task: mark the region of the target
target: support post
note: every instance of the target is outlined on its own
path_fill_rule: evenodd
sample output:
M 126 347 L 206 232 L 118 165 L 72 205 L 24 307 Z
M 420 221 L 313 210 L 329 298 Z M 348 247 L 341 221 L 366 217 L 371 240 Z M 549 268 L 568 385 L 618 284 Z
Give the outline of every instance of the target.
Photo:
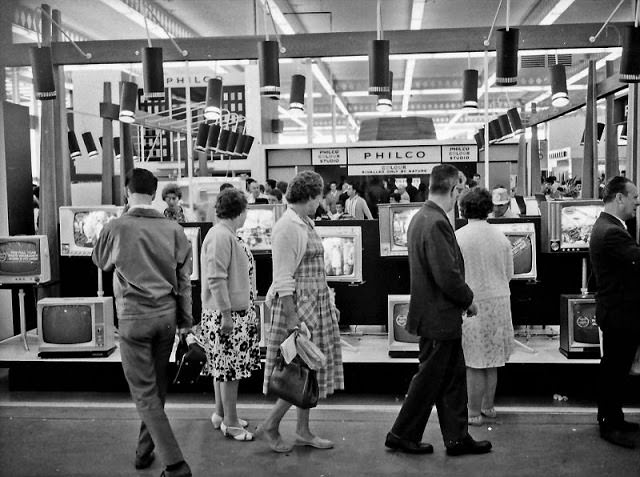
M 120 181 L 120 195 L 117 199 L 118 201 L 118 205 L 125 205 L 127 196 L 125 183 L 128 172 L 133 169 L 134 165 L 133 155 L 132 130 L 132 124 L 122 123 L 120 124 L 121 137 Z
M 639 184 L 640 172 L 638 165 L 640 148 L 640 89 L 637 83 L 629 84 L 628 105 L 627 130 L 627 156 L 626 177 L 632 180 L 635 184 Z
M 606 97 L 606 111 L 605 138 L 606 142 L 605 165 L 605 181 L 619 174 L 618 141 L 617 126 L 614 122 L 614 95 L 612 94 Z M 606 61 L 606 77 L 614 76 L 614 61 Z
M 518 195 L 532 195 L 527 193 L 527 186 L 528 182 L 527 171 L 527 153 L 526 136 L 523 131 L 519 138 L 519 139 L 517 170 L 517 179 L 516 190 Z M 522 117 L 524 117 L 526 111 L 523 105 L 521 111 Z
M 539 146 L 538 133 L 538 126 L 534 124 L 531 128 L 531 144 L 530 151 L 531 149 L 530 162 L 530 187 L 528 196 L 540 192 L 541 170 Z M 531 109 L 532 114 L 536 114 L 537 105 L 532 102 Z
M 54 64 L 53 69 L 56 86 L 56 98 L 53 102 L 55 107 L 54 127 L 55 131 L 55 149 L 56 177 L 56 194 L 58 206 L 66 206 L 71 205 L 71 174 L 70 170 L 71 166 L 71 161 L 69 152 L 67 131 L 68 133 L 66 101 L 65 75 L 63 66 Z M 52 41 L 59 43 L 63 41 L 62 33 L 59 27 L 52 23 Z M 61 25 L 61 14 L 60 10 L 54 9 L 52 13 L 53 20 L 59 25 Z
M 102 204 L 113 204 L 113 178 L 114 174 L 113 141 L 113 126 L 112 119 L 103 116 L 102 133 L 103 138 L 102 153 L 102 189 L 101 194 Z M 111 82 L 103 82 L 103 102 L 107 104 L 112 104 Z
M 596 68 L 594 60 L 589 60 L 585 126 L 584 135 L 584 147 L 582 177 L 582 198 L 598 198 L 597 162 L 597 137 L 596 82 Z

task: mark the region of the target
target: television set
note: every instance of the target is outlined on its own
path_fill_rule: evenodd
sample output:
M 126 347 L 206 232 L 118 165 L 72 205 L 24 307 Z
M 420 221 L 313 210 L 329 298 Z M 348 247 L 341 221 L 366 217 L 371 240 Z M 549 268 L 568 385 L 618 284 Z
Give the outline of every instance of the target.
M 588 252 L 589 242 L 593 225 L 604 208 L 603 201 L 594 199 L 579 199 L 575 200 L 560 200 L 548 201 L 541 204 L 542 210 L 542 230 L 543 234 L 542 251 L 550 253 L 565 253 Z
M 281 216 L 284 211 L 284 206 L 280 204 L 251 204 L 247 206 L 247 217 L 243 227 L 237 230 L 237 234 L 249 247 L 253 253 L 270 253 L 272 248 L 272 238 L 271 236 L 274 224 Z
M 515 221 L 512 219 L 498 219 L 489 219 L 490 223 L 501 231 L 511 243 L 513 258 L 514 274 L 513 279 L 518 280 L 535 280 L 537 277 L 537 246 L 535 226 L 533 222 Z
M 327 281 L 357 283 L 362 282 L 362 231 L 360 227 L 356 226 L 321 226 L 323 227 L 316 227 L 317 234 L 321 237 L 324 249 L 324 259 L 325 273 Z
M 405 328 L 407 322 L 409 309 L 410 295 L 388 295 L 388 307 L 387 311 L 388 319 L 388 353 L 390 357 L 417 357 L 419 350 L 419 343 L 420 337 L 409 333 Z
M 45 298 L 38 301 L 37 310 L 37 329 L 39 337 L 39 356 L 44 358 L 65 357 L 101 357 L 108 356 L 115 348 L 114 323 L 114 306 L 112 297 L 74 297 L 72 298 Z
M 380 256 L 408 256 L 407 241 L 407 231 L 412 218 L 418 210 L 422 207 L 423 203 L 404 203 L 400 204 L 378 204 L 380 236 Z
M 9 285 L 34 284 L 45 283 L 51 280 L 51 269 L 47 236 L 43 235 L 0 236 L 0 285 Z
M 539 216 L 541 215 L 539 203 L 537 198 L 533 196 L 526 196 L 522 199 L 524 199 L 525 209 L 525 214 L 523 215 L 530 216 Z
M 183 224 L 184 231 L 192 246 L 192 268 L 191 281 L 198 281 L 201 279 L 200 270 L 200 250 L 202 241 L 200 228 L 201 227 Z
M 560 324 L 560 352 L 568 358 L 600 358 L 600 344 L 599 329 L 596 322 L 596 304 L 594 295 L 561 295 Z
M 108 205 L 100 206 L 70 206 L 60 207 L 59 211 L 60 229 L 60 253 L 64 256 L 90 256 L 100 233 L 105 224 L 121 215 L 123 207 Z

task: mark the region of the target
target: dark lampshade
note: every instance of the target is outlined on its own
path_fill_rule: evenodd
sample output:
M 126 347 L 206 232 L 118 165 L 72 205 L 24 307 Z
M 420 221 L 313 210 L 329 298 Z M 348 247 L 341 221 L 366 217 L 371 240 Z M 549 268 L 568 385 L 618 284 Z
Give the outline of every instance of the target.
M 250 135 L 246 135 L 245 139 L 243 152 L 243 156 L 247 157 L 250 151 L 254 141 L 254 137 Z
M 566 79 L 565 65 L 560 64 L 550 66 L 552 95 L 551 100 L 552 105 L 556 107 L 561 107 L 566 106 L 569 102 L 569 98 Z
M 223 86 L 221 78 L 209 78 L 206 91 L 206 102 L 204 110 L 204 117 L 208 120 L 219 120 L 222 111 L 223 99 Z
M 626 122 L 622 124 L 622 125 L 620 134 L 619 139 L 625 141 L 628 139 L 627 132 L 627 124 Z
M 503 138 L 512 137 L 513 133 L 507 114 L 503 114 L 498 117 L 498 121 L 500 129 L 500 137 Z
M 524 130 L 520 115 L 517 108 L 512 108 L 507 111 L 507 114 L 513 134 L 521 134 Z
M 605 125 L 604 123 L 597 122 L 597 142 L 599 143 L 602 137 L 604 131 Z M 584 130 L 581 138 L 580 145 L 584 145 L 585 139 L 585 132 Z
M 474 138 L 479 149 L 483 149 L 484 147 L 484 128 L 481 128 L 474 136 Z
M 70 155 L 71 158 L 76 158 L 81 156 L 80 148 L 74 131 L 68 130 L 68 143 Z
M 369 55 L 369 87 L 368 89 L 369 95 L 378 95 L 390 92 L 389 77 L 389 40 L 372 40 Z
M 90 157 L 94 157 L 98 155 L 98 152 L 91 132 L 85 132 L 83 133 L 82 134 L 82 138 L 88 153 L 89 158 Z
M 161 47 L 146 47 L 142 49 L 142 58 L 144 85 L 144 95 L 148 98 L 159 99 L 163 99 L 165 94 L 164 89 L 163 54 Z
M 116 157 L 120 156 L 121 151 L 120 148 L 120 137 L 114 137 L 113 140 L 113 144 L 115 155 Z
M 238 142 L 239 134 L 237 131 L 230 131 L 225 150 L 226 153 L 232 154 L 234 153 L 237 142 Z
M 291 114 L 299 115 L 304 112 L 304 97 L 306 85 L 306 79 L 304 75 L 297 74 L 292 76 L 291 81 L 291 86 L 290 99 L 289 110 Z
M 114 120 L 119 120 L 119 105 L 110 103 L 101 102 L 99 105 L 100 117 L 107 119 Z
M 209 126 L 207 139 L 206 144 L 206 148 L 209 150 L 215 151 L 217 147 L 218 141 L 219 136 L 221 131 L 221 128 L 219 124 L 211 124 Z
M 241 133 L 240 133 L 234 149 L 233 152 L 234 155 L 241 156 L 243 151 L 247 136 L 245 134 Z
M 220 132 L 216 149 L 221 152 L 226 152 L 227 150 L 227 146 L 229 139 L 231 131 L 229 129 L 223 128 Z
M 499 121 L 498 119 L 494 119 L 489 122 L 489 137 L 490 143 L 493 143 L 502 138 L 501 133 Z
M 511 28 L 507 31 L 506 29 L 498 29 L 496 32 L 496 56 L 497 60 L 496 73 L 496 85 L 501 86 L 512 86 L 517 84 L 518 66 L 519 29 Z
M 478 90 L 478 70 L 470 69 L 466 69 L 463 73 L 463 108 L 472 108 L 477 109 L 478 105 L 478 98 L 477 94 Z
M 36 99 L 41 100 L 52 100 L 56 98 L 56 92 L 54 80 L 52 60 L 51 47 L 30 47 L 30 53 L 31 65 Z
M 379 112 L 388 112 L 392 111 L 393 97 L 392 99 L 393 91 L 393 72 L 389 71 L 389 93 L 382 93 L 378 95 L 376 110 Z
M 198 129 L 196 140 L 196 150 L 203 152 L 206 152 L 207 141 L 209 130 L 209 125 L 204 122 L 199 124 Z
M 640 82 L 640 27 L 628 26 L 623 27 L 622 54 L 621 58 L 619 80 L 625 83 L 636 83 Z
M 123 81 L 121 84 L 120 109 L 119 116 L 119 121 L 127 123 L 133 123 L 135 119 L 135 114 L 137 105 L 138 89 L 138 84 L 131 82 Z
M 266 40 L 258 42 L 258 57 L 260 77 L 260 91 L 261 95 L 270 97 L 273 99 L 278 99 L 280 95 L 279 61 L 279 43 L 275 41 Z
M 283 132 L 284 126 L 284 121 L 279 119 L 272 119 L 271 122 L 271 129 L 272 133 L 277 134 L 279 134 Z

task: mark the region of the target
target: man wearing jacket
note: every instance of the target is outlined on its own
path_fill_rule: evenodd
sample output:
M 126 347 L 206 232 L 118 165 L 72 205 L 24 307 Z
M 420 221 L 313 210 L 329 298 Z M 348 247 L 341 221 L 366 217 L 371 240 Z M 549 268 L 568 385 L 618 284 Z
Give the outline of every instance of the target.
M 613 444 L 628 448 L 634 448 L 635 444 L 630 433 L 640 429 L 639 424 L 625 421 L 622 409 L 622 396 L 625 382 L 640 342 L 640 249 L 633 237 L 635 231 L 627 230 L 625 221 L 635 217 L 636 209 L 639 204 L 637 187 L 628 179 L 618 176 L 610 179 L 603 192 L 604 210 L 595 222 L 590 239 L 590 255 L 596 282 L 596 319 L 603 335 L 603 354 L 600 365 L 598 389 L 598 419 L 601 437 Z
M 113 272 L 113 286 L 119 320 L 120 352 L 125 376 L 142 422 L 136 451 L 135 468 L 142 469 L 149 467 L 154 459 L 155 447 L 165 467 L 162 477 L 188 477 L 192 475 L 176 440 L 164 410 L 167 382 L 166 372 L 177 326 L 183 334 L 192 327 L 192 306 L 190 277 L 192 269 L 191 246 L 180 224 L 166 218 L 151 205 L 157 189 L 157 178 L 145 169 L 134 169 L 127 175 L 126 184 L 129 208 L 122 216 L 106 224 L 99 237 L 93 252 L 93 261 L 101 269 Z
M 462 314 L 473 315 L 477 312 L 472 293 L 464 278 L 464 262 L 447 214 L 452 211 L 458 197 L 458 170 L 449 164 L 434 167 L 430 179 L 429 198 L 411 221 L 408 231 L 408 245 L 411 291 L 407 330 L 420 336 L 419 349 L 419 369 L 412 379 L 405 401 L 391 430 L 387 435 L 385 445 L 389 448 L 409 453 L 424 454 L 433 453 L 433 447 L 421 440 L 434 403 L 437 409 L 441 431 L 448 455 L 479 454 L 491 451 L 491 443 L 487 441 L 475 441 L 468 433 L 467 395 L 464 357 L 461 342 Z

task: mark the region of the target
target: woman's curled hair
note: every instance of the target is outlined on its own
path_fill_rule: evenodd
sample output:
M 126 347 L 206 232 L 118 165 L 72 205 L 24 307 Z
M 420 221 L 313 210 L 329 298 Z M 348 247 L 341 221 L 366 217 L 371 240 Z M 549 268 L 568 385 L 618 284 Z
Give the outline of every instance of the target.
M 476 187 L 476 188 L 470 190 L 464 195 L 460 201 L 461 214 L 468 219 L 486 219 L 491 211 L 493 210 L 493 206 L 491 193 L 485 188 Z
M 286 197 L 287 203 L 303 203 L 322 194 L 323 188 L 324 186 L 322 177 L 318 173 L 311 171 L 303 171 L 296 175 L 290 182 L 287 189 Z
M 228 188 L 219 193 L 215 204 L 216 216 L 220 219 L 233 219 L 239 216 L 247 207 L 247 200 L 245 194 L 241 191 L 235 188 Z

